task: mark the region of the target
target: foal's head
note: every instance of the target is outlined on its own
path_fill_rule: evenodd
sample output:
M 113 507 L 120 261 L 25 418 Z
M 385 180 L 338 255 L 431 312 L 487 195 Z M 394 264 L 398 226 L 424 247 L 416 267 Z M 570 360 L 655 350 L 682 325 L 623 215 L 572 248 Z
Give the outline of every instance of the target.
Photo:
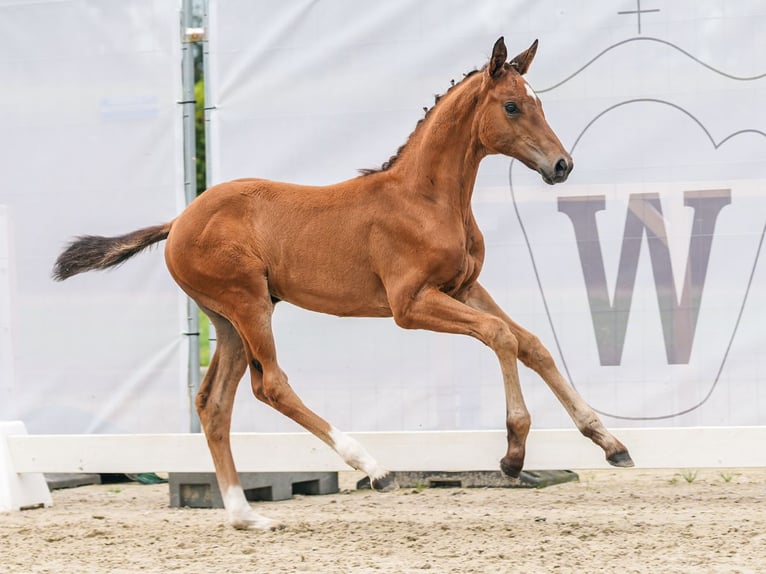
M 530 168 L 540 173 L 545 182 L 552 185 L 566 180 L 573 167 L 572 159 L 546 121 L 541 102 L 523 76 L 529 68 L 537 50 L 537 40 L 529 48 L 508 62 L 506 46 L 501 36 L 494 45 L 492 56 L 484 71 L 483 86 L 484 97 L 480 98 L 476 116 L 479 120 L 479 136 L 482 144 L 492 153 L 498 153 L 514 157 Z

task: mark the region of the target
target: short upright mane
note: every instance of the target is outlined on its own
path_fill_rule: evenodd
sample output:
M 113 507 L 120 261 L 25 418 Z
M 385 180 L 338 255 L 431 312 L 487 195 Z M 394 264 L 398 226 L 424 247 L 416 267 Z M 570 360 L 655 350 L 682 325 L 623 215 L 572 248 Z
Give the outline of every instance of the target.
M 378 168 L 363 168 L 358 170 L 361 175 L 365 176 L 389 170 L 396 162 L 409 143 L 413 136 L 418 130 L 431 113 L 439 104 L 443 97 L 450 93 L 454 89 L 459 86 L 469 78 L 480 71 L 479 69 L 474 69 L 463 75 L 462 79 L 456 83 L 452 79 L 450 88 L 443 94 L 437 94 L 434 98 L 434 105 L 429 108 L 424 108 L 426 114 L 417 123 L 415 129 L 407 139 L 405 143 L 401 145 L 393 155 Z

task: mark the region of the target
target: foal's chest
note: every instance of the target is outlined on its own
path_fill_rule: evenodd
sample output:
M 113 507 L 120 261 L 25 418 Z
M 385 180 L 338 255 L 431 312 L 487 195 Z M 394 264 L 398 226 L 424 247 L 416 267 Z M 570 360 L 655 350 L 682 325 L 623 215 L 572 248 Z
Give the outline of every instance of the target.
M 465 234 L 461 241 L 457 241 L 451 246 L 444 245 L 442 267 L 441 272 L 446 279 L 440 285 L 440 290 L 451 295 L 456 295 L 471 286 L 477 279 L 482 268 L 484 257 L 484 244 L 482 234 L 476 226 L 466 225 Z

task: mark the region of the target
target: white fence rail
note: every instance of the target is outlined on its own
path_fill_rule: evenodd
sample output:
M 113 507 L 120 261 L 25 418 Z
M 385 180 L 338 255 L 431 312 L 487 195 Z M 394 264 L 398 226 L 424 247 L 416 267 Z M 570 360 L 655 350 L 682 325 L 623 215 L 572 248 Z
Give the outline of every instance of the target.
M 132 435 L 12 435 L 5 437 L 15 472 L 109 473 L 114 472 L 211 472 L 213 468 L 204 437 L 199 434 Z M 629 448 L 636 464 L 645 468 L 766 467 L 766 427 L 722 427 L 724 428 L 622 429 L 617 434 Z M 351 433 L 388 469 L 404 471 L 461 471 L 498 469 L 498 461 L 505 451 L 505 431 L 436 431 L 432 432 L 395 432 Z M 340 471 L 349 469 L 329 447 L 308 433 L 235 433 L 232 437 L 232 447 L 239 470 L 245 472 L 314 471 Z M 601 450 L 574 430 L 536 430 L 529 434 L 525 467 L 533 469 L 587 469 L 608 468 Z
M 0 511 L 17 510 L 26 506 L 51 505 L 51 499 L 41 473 L 211 472 L 214 468 L 202 434 L 59 435 L 28 435 L 20 422 L 0 423 Z M 721 468 L 766 466 L 766 427 L 699 427 L 690 428 L 620 429 L 618 435 L 629 448 L 637 465 L 643 468 Z M 351 432 L 386 467 L 395 471 L 461 471 L 496 470 L 505 448 L 505 433 L 501 431 Z M 231 438 L 233 451 L 240 472 L 316 472 L 349 470 L 330 448 L 309 433 L 234 433 Z M 573 430 L 535 430 L 530 433 L 527 445 L 526 468 L 539 470 L 554 469 L 596 469 L 608 467 L 599 448 Z

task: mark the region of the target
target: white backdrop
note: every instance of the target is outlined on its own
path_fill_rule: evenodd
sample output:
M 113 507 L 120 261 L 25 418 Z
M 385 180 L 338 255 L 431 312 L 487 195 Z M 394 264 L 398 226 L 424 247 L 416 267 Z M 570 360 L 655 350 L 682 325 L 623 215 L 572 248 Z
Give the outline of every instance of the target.
M 326 184 L 356 176 L 354 169 L 379 165 L 402 144 L 436 94 L 446 91 L 452 79 L 486 62 L 496 37 L 504 35 L 512 55 L 539 38 L 541 47 L 527 78 L 544 101 L 548 119 L 574 157 L 576 167 L 568 183 L 551 188 L 509 158 L 488 158 L 481 166 L 473 206 L 489 247 L 482 282 L 512 317 L 539 335 L 575 384 L 611 426 L 766 425 L 766 367 L 761 350 L 766 342 L 766 269 L 760 253 L 766 219 L 766 35 L 766 8 L 762 2 L 617 2 L 519 1 L 269 2 L 239 1 L 211 2 L 209 95 L 212 180 L 253 176 L 311 184 Z M 492 352 L 469 338 L 399 330 L 391 320 L 343 319 L 321 316 L 280 304 L 275 315 L 275 332 L 282 365 L 303 400 L 341 428 L 358 431 L 504 428 L 501 376 Z M 522 381 L 535 428 L 569 428 L 571 423 L 540 379 L 523 368 Z M 243 383 L 234 413 L 236 430 L 295 430 L 295 425 L 255 401 Z
M 145 254 L 116 271 L 81 275 L 62 283 L 54 283 L 50 274 L 56 257 L 70 237 L 81 234 L 117 235 L 173 218 L 183 206 L 182 141 L 180 119 L 180 54 L 179 3 L 144 0 L 21 2 L 1 0 L 0 9 L 0 76 L 5 82 L 0 94 L 0 289 L 0 420 L 22 419 L 30 432 L 176 432 L 188 429 L 183 299 L 164 268 L 161 249 Z

